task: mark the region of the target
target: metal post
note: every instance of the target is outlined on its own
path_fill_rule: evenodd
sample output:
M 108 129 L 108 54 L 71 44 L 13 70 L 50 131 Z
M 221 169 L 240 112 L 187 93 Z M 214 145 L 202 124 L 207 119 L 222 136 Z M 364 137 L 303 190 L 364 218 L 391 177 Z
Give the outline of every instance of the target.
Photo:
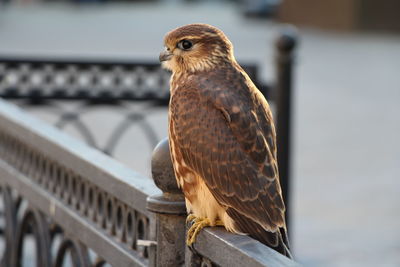
M 294 53 L 297 41 L 297 36 L 295 28 L 291 27 L 287 27 L 282 32 L 276 42 L 276 75 L 277 79 L 276 84 L 277 122 L 277 154 L 279 167 L 280 179 L 285 203 L 287 211 L 286 214 L 286 221 L 289 229 L 289 220 L 290 206 L 288 205 L 290 202 L 290 187 L 291 139 L 290 141 L 291 129 L 292 89 L 292 72 L 295 54 Z
M 183 266 L 185 259 L 185 231 L 186 209 L 183 195 L 181 191 L 178 187 L 175 179 L 169 150 L 168 139 L 166 138 L 158 144 L 153 153 L 152 160 L 152 175 L 155 183 L 163 192 L 163 194 L 149 197 L 147 200 L 147 209 L 156 214 L 156 226 L 157 230 L 156 237 L 157 246 L 156 253 L 156 267 L 179 266 Z

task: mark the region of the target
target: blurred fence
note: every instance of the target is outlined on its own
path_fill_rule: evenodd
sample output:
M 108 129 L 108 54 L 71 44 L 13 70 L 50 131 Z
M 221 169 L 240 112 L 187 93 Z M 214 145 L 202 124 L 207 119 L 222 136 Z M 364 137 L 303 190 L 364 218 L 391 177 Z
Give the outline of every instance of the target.
M 22 266 L 27 259 L 35 258 L 36 266 L 62 266 L 67 260 L 74 266 L 178 266 L 295 266 L 295 263 L 249 237 L 233 235 L 221 229 L 207 229 L 201 232 L 192 251 L 185 249 L 185 209 L 183 197 L 176 187 L 168 150 L 164 141 L 154 152 L 152 165 L 153 179 L 161 191 L 147 178 L 136 174 L 108 156 L 69 137 L 52 127 L 37 120 L 7 101 L 0 101 L 0 181 L 2 202 L 1 211 L 1 235 L 4 242 L 1 266 Z M 150 107 L 165 106 L 168 101 L 168 75 L 155 63 L 139 63 L 20 59 L 3 57 L 0 61 L 0 96 L 9 99 L 25 99 L 23 106 L 54 105 L 53 100 L 82 100 L 81 108 L 70 113 L 59 112 L 58 127 L 74 122 L 89 144 L 111 154 L 116 143 L 130 124 L 140 122 L 155 145 L 158 139 L 152 128 L 145 124 L 145 113 L 137 115 L 130 113 L 116 129 L 106 147 L 98 147 L 91 139 L 94 134 L 79 118 L 80 112 L 91 105 L 119 106 L 125 101 L 147 101 Z M 278 133 L 281 152 L 280 165 L 289 169 L 290 99 L 292 56 L 296 37 L 285 32 L 277 41 L 277 79 L 273 86 L 262 85 L 258 79 L 256 66 L 245 66 L 246 70 L 264 94 L 269 98 L 276 90 L 278 108 Z M 288 170 L 281 177 L 284 190 L 288 188 Z M 34 255 L 29 256 L 28 243 L 32 244 Z
M 59 128 L 64 128 L 72 124 L 89 145 L 101 150 L 107 154 L 112 155 L 119 141 L 129 128 L 137 123 L 144 132 L 153 149 L 160 139 L 155 129 L 147 122 L 146 118 L 155 107 L 167 107 L 169 99 L 169 83 L 170 73 L 160 68 L 160 63 L 150 62 L 129 62 L 113 61 L 73 60 L 21 58 L 10 58 L 0 57 L 0 97 L 13 100 L 19 99 L 25 101 L 18 103 L 22 106 L 31 108 L 46 107 L 52 107 L 51 111 L 58 117 L 55 124 Z M 115 128 L 104 146 L 97 143 L 95 132 L 80 118 L 94 107 L 124 108 L 124 104 L 129 102 L 144 103 L 139 110 L 130 110 L 127 106 L 122 114 L 124 118 Z M 254 65 L 242 65 L 258 85 L 260 90 L 266 95 L 270 92 L 270 88 L 260 83 L 258 79 L 258 68 Z M 68 101 L 80 102 L 78 106 L 72 110 L 65 110 L 60 103 Z

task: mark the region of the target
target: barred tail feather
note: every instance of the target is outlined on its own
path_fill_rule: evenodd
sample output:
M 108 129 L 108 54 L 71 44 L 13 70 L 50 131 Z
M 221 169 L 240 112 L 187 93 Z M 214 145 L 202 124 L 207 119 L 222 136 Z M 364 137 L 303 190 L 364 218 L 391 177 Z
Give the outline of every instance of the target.
M 233 219 L 239 231 L 248 234 L 253 238 L 273 249 L 289 258 L 292 258 L 292 254 L 291 254 L 287 235 L 286 230 L 282 228 L 275 232 L 270 232 L 265 230 L 262 226 L 246 217 L 235 210 L 229 207 L 227 210 L 228 215 Z

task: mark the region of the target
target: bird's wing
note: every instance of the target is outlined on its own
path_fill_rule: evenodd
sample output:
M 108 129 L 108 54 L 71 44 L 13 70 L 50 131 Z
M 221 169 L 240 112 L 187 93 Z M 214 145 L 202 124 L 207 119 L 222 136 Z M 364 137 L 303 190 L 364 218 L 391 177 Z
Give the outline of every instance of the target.
M 201 176 L 220 204 L 241 214 L 244 220 L 249 220 L 256 222 L 268 231 L 275 232 L 281 227 L 285 227 L 284 214 L 285 207 L 282 198 L 278 175 L 275 147 L 275 134 L 268 105 L 262 95 L 257 91 L 248 90 L 248 86 L 255 86 L 246 79 L 232 83 L 218 81 L 214 83 L 207 78 L 205 83 L 199 83 L 176 90 L 170 104 L 170 116 L 174 123 L 175 145 L 180 151 L 186 164 Z

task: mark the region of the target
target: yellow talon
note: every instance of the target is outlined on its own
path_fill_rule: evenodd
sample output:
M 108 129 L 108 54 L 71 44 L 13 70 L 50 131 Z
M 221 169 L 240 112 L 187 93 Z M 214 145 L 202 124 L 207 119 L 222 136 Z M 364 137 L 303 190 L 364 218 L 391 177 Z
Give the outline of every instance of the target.
M 196 238 L 198 234 L 204 227 L 211 226 L 224 226 L 223 222 L 220 220 L 216 220 L 214 224 L 212 224 L 210 220 L 207 218 L 196 217 L 195 215 L 191 214 L 187 217 L 186 221 L 187 223 L 193 221 L 192 225 L 187 232 L 187 238 L 186 242 L 188 246 L 191 246 L 196 240 Z
M 194 221 L 198 218 L 194 215 L 192 214 L 189 214 L 186 219 L 186 224 L 187 224 L 192 221 Z
M 207 218 L 195 218 L 194 221 L 193 225 L 190 228 L 187 233 L 187 241 L 186 241 L 189 246 L 193 244 L 196 240 L 197 235 L 200 231 L 202 229 L 207 226 L 210 226 L 211 224 L 210 220 Z

